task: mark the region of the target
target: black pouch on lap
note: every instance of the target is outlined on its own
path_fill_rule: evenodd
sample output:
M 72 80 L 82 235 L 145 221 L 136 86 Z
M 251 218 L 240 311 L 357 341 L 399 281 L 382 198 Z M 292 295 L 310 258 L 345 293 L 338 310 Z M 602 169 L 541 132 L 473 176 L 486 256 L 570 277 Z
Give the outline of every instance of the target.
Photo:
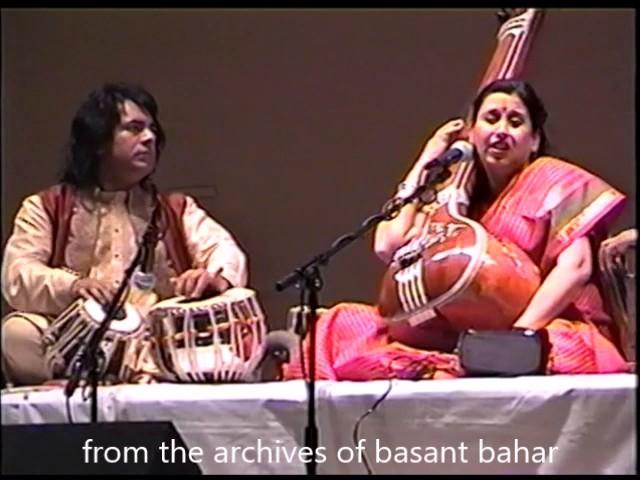
M 468 330 L 460 334 L 456 350 L 466 376 L 499 376 L 506 377 L 528 375 L 540 375 L 545 373 L 549 349 L 548 338 L 546 330 L 535 331 L 526 329 L 514 329 L 512 330 L 490 330 L 484 331 Z

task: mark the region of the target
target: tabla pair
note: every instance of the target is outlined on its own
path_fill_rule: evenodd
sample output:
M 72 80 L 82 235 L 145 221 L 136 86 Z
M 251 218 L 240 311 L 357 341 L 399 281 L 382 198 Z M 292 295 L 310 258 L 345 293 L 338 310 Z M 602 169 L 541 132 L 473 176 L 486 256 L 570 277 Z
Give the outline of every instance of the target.
M 266 330 L 265 317 L 255 291 L 243 288 L 232 288 L 220 295 L 204 300 L 190 301 L 182 297 L 171 298 L 154 304 L 144 319 L 131 304 L 126 303 L 111 322 L 100 343 L 103 359 L 100 370 L 103 383 L 132 383 L 144 368 L 145 361 L 152 360 L 155 377 L 161 381 L 192 383 L 203 383 L 248 381 L 264 354 Z M 95 301 L 82 299 L 74 302 L 54 320 L 45 333 L 45 361 L 57 376 L 68 377 L 84 346 L 99 328 L 105 316 L 104 308 Z

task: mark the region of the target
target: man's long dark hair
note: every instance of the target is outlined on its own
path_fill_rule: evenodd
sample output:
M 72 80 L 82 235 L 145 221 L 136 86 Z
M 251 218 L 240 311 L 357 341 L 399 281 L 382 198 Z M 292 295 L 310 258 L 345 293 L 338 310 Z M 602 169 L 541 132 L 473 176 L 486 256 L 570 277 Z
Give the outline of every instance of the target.
M 158 160 L 166 141 L 165 133 L 158 118 L 159 109 L 155 98 L 145 89 L 138 85 L 123 83 L 108 83 L 91 92 L 86 100 L 81 104 L 72 121 L 64 167 L 59 180 L 80 189 L 98 186 L 99 182 L 98 175 L 102 152 L 109 146 L 113 139 L 114 130 L 120 121 L 120 108 L 126 100 L 132 101 L 152 117 L 156 133 L 156 149 Z

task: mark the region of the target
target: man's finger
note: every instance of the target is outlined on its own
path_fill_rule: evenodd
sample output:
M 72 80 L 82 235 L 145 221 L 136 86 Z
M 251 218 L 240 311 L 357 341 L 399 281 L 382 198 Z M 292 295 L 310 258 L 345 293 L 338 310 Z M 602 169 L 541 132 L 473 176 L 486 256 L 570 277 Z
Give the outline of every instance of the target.
M 103 298 L 102 293 L 98 288 L 94 286 L 95 287 L 91 287 L 88 289 L 89 293 L 93 299 L 102 305 L 105 303 Z
M 209 275 L 205 272 L 198 277 L 193 290 L 193 294 L 192 294 L 194 298 L 201 297 L 205 289 L 209 283 Z
M 219 273 L 215 278 L 212 283 L 214 287 L 218 292 L 223 293 L 227 290 L 231 288 L 232 286 L 228 280 L 223 276 Z
M 179 277 L 174 280 L 174 291 L 177 297 L 178 296 L 184 296 L 184 277 Z
M 189 274 L 185 280 L 185 295 L 189 298 L 193 298 L 193 294 L 196 284 L 197 280 L 197 276 L 193 274 Z

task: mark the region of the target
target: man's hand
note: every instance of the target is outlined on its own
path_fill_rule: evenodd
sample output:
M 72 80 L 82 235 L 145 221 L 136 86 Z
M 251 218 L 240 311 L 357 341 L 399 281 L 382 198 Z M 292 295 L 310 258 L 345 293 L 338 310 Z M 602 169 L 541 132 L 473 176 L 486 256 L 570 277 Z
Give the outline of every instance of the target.
M 206 270 L 205 268 L 187 270 L 178 277 L 171 280 L 174 286 L 174 291 L 177 296 L 183 296 L 187 298 L 197 298 L 201 297 L 205 294 L 215 295 L 220 294 L 229 289 L 231 285 L 221 274 L 221 270 L 215 273 Z
M 73 296 L 76 297 L 80 296 L 85 299 L 93 299 L 102 305 L 105 306 L 109 304 L 115 294 L 115 289 L 106 283 L 102 281 L 92 278 L 80 278 L 75 280 L 71 288 Z

